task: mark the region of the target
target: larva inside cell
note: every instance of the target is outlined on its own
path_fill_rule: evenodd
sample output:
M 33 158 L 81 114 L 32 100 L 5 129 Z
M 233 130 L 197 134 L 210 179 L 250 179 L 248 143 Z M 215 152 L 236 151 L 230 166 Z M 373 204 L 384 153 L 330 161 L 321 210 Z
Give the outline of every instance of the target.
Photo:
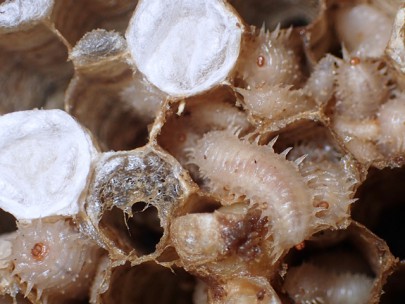
M 20 223 L 15 237 L 12 241 L 12 252 L 10 259 L 14 266 L 12 274 L 18 277 L 21 282 L 27 285 L 25 293 L 28 294 L 32 289 L 36 291 L 37 299 L 41 299 L 45 302 L 53 303 L 65 299 L 83 299 L 87 298 L 91 282 L 94 275 L 98 260 L 102 253 L 99 247 L 93 242 L 80 233 L 70 221 L 62 219 L 44 219 L 34 220 L 29 224 Z
M 237 89 L 237 91 L 243 97 L 241 103 L 250 115 L 250 119 L 259 127 L 266 124 L 266 128 L 277 128 L 278 125 L 283 125 L 285 120 L 294 120 L 293 116 L 304 115 L 303 112 L 315 111 L 315 103 L 313 99 L 305 94 L 305 91 L 300 89 L 293 89 L 291 85 L 273 85 L 265 84 L 259 87 L 250 87 L 250 89 Z
M 334 231 L 328 230 L 316 235 L 308 241 L 304 250 L 290 252 L 285 261 L 288 265 L 283 287 L 295 303 L 370 303 L 380 296 L 382 285 L 375 282 L 381 282 L 381 278 L 386 276 L 386 269 L 392 268 L 394 261 L 383 241 L 379 239 L 364 227 L 356 223 L 352 223 L 348 229 Z M 378 259 L 383 259 L 385 263 L 380 263 Z
M 346 53 L 343 60 L 338 63 L 336 79 L 336 100 L 335 109 L 332 119 L 332 128 L 339 136 L 346 147 L 357 159 L 363 163 L 371 163 L 382 159 L 383 156 L 377 145 L 380 139 L 380 123 L 377 118 L 379 110 L 382 104 L 387 101 L 391 93 L 392 87 L 389 85 L 391 76 L 390 71 L 384 62 L 355 57 L 350 59 Z
M 347 227 L 350 214 L 349 206 L 356 200 L 353 199 L 356 189 L 360 183 L 361 177 L 360 173 L 353 159 L 345 155 L 341 148 L 335 144 L 333 136 L 328 129 L 320 123 L 315 123 L 308 120 L 300 120 L 291 125 L 282 132 L 277 133 L 278 139 L 274 146 L 275 151 L 279 152 L 283 151 L 289 147 L 293 147 L 292 151 L 287 155 L 287 159 L 293 160 L 298 158 L 303 155 L 306 156 L 299 165 L 299 170 L 302 176 L 308 180 L 308 185 L 314 192 L 314 196 L 313 205 L 318 209 L 316 215 L 325 227 Z
M 234 201 L 242 197 L 252 205 L 257 203 L 263 212 L 262 216 L 268 218 L 270 228 L 267 237 L 271 237 L 274 243 L 274 255 L 278 256 L 285 250 L 301 242 L 317 229 L 317 224 L 314 218 L 317 209 L 313 207 L 314 192 L 308 187 L 307 180 L 300 174 L 297 163 L 285 159 L 285 155 L 288 151 L 281 155 L 274 152 L 271 146 L 261 146 L 246 140 L 241 140 L 235 135 L 228 131 L 211 131 L 202 137 L 190 154 L 192 162 L 198 166 L 202 176 L 208 180 L 207 186 L 209 191 Z
M 217 209 L 211 213 L 207 212 L 188 214 L 175 218 L 171 226 L 172 242 L 185 268 L 198 273 L 203 277 L 207 277 L 207 273 L 225 279 L 241 273 L 249 273 L 253 275 L 268 275 L 268 269 L 263 266 L 271 262 L 272 252 L 267 250 L 266 236 L 268 231 L 268 219 L 262 216 L 262 211 L 256 206 L 250 207 L 246 204 L 234 204 Z
M 298 44 L 296 44 L 297 37 L 293 35 L 291 29 L 288 30 L 277 28 L 272 32 L 267 31 L 263 26 L 260 30 L 254 30 L 243 46 L 242 50 L 236 70 L 236 78 L 240 80 L 244 88 L 254 87 L 258 88 L 266 84 L 271 86 L 276 85 L 299 85 L 303 79 L 303 72 L 301 68 L 302 50 Z
M 167 115 L 166 122 L 162 129 L 160 134 L 157 139 L 159 145 L 161 146 L 177 159 L 190 173 L 194 179 L 198 180 L 198 170 L 195 165 L 191 163 L 187 151 L 195 146 L 198 140 L 206 133 L 213 130 L 238 129 L 241 134 L 245 134 L 252 128 L 245 114 L 235 106 L 236 100 L 233 92 L 228 87 L 222 87 L 206 95 L 186 99 L 183 112 L 179 115 L 177 114 L 179 105 L 171 110 Z
M 374 61 L 357 57 L 351 57 L 346 53 L 344 53 L 344 59 L 338 62 L 338 66 L 336 74 L 336 95 L 337 99 L 336 106 L 336 111 L 339 115 L 352 118 L 354 120 L 375 117 L 377 111 L 380 105 L 388 98 L 390 87 L 388 86 L 389 80 L 387 69 L 383 61 Z
M 341 42 L 353 56 L 358 56 L 363 58 L 368 57 L 379 57 L 383 55 L 389 40 L 393 22 L 393 16 L 391 16 L 385 11 L 372 4 L 362 3 L 345 5 L 345 3 L 336 10 L 334 18 L 336 19 L 335 26 L 338 37 Z
M 380 107 L 377 116 L 378 117 L 377 121 L 380 127 L 380 132 L 378 142 L 382 153 L 390 157 L 394 157 L 402 155 L 405 151 L 405 128 L 404 130 L 405 122 L 405 95 L 401 93 L 389 100 Z

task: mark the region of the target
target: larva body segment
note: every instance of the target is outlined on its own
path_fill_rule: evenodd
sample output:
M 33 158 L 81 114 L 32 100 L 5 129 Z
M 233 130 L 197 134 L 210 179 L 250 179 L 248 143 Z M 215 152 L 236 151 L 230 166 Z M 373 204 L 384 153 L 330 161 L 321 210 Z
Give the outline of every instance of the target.
M 346 273 L 337 273 L 314 265 L 310 263 L 304 263 L 298 267 L 294 267 L 290 269 L 287 275 L 284 287 L 293 299 L 295 303 L 305 304 L 320 303 L 329 303 L 333 304 L 344 303 L 368 303 L 373 281 L 368 275 L 345 272 Z
M 337 34 L 344 45 L 348 48 L 349 52 L 356 56 L 365 57 L 379 57 L 384 54 L 384 50 L 387 45 L 390 35 L 393 21 L 381 10 L 369 4 L 361 4 L 350 7 L 346 7 L 339 9 L 336 18 L 336 25 Z
M 385 153 L 389 155 L 402 154 L 405 150 L 405 95 L 401 93 L 401 95 L 394 99 L 388 101 L 388 102 L 381 106 L 378 113 L 378 120 L 380 127 L 381 135 L 379 140 Z
M 303 89 L 306 94 L 314 99 L 318 105 L 325 105 L 329 101 L 333 94 L 334 90 L 335 82 L 336 66 L 337 58 L 331 55 L 327 55 L 318 62 L 306 83 L 304 89 Z
M 343 116 L 347 116 L 356 119 L 368 118 L 374 115 L 380 106 L 388 96 L 389 92 L 388 81 L 388 77 L 384 75 L 384 71 L 380 70 L 377 63 L 363 61 L 358 58 L 354 58 L 348 62 L 340 62 L 337 72 L 337 90 L 336 94 L 338 99 L 336 106 L 337 112 Z
M 276 254 L 301 242 L 308 236 L 308 232 L 311 228 L 311 216 L 313 215 L 312 194 L 294 163 L 287 160 L 281 155 L 276 154 L 271 147 L 261 146 L 240 140 L 235 136 L 226 131 L 214 131 L 206 134 L 197 144 L 192 153 L 192 161 L 199 167 L 201 174 L 209 180 L 209 190 L 222 195 L 232 194 L 238 197 L 243 196 L 252 203 L 259 203 L 263 209 L 263 215 L 268 217 L 270 224 L 269 234 L 273 239 Z
M 201 138 L 205 133 L 214 130 L 234 129 L 237 128 L 245 135 L 251 127 L 245 114 L 230 103 L 220 100 L 225 100 L 230 97 L 228 95 L 222 96 L 220 91 L 219 94 L 202 99 L 200 98 L 194 102 L 194 100 L 188 100 L 184 112 L 182 116 L 174 115 L 168 119 L 158 139 L 159 144 L 179 161 L 190 173 L 194 177 L 198 176 L 198 171 L 195 166 L 189 163 L 189 158 L 186 151 L 191 148 L 195 147 L 197 140 Z
M 333 145 L 328 144 L 329 140 L 324 134 L 319 133 L 317 139 L 313 138 L 309 141 L 298 145 L 288 154 L 288 159 L 292 160 L 304 155 L 308 155 L 299 165 L 299 170 L 301 174 L 307 181 L 308 186 L 313 190 L 314 197 L 313 206 L 318 208 L 316 215 L 319 226 L 330 228 L 345 228 L 349 223 L 349 206 L 355 201 L 353 198 L 355 189 L 359 182 L 359 178 L 358 171 L 351 165 L 351 161 L 347 156 L 343 156 Z
M 302 90 L 294 90 L 289 86 L 275 85 L 277 86 L 263 85 L 262 87 L 256 88 L 252 88 L 249 90 L 242 89 L 238 90 L 244 97 L 244 102 L 245 106 L 251 113 L 270 120 L 277 120 L 284 119 L 310 109 L 314 104 L 304 96 Z
M 273 32 L 269 32 L 262 28 L 258 34 L 252 38 L 244 50 L 241 55 L 242 60 L 238 70 L 241 75 L 248 85 L 253 86 L 260 86 L 264 84 L 274 85 L 277 84 L 296 84 L 302 79 L 302 72 L 300 66 L 300 58 L 292 46 L 292 41 L 291 30 L 281 30 L 278 28 Z
M 11 259 L 14 264 L 13 274 L 19 277 L 21 281 L 27 284 L 27 294 L 35 287 L 39 299 L 43 293 L 43 298 L 46 302 L 50 298 L 80 298 L 85 297 L 92 280 L 100 253 L 100 249 L 92 242 L 85 238 L 68 222 L 62 219 L 55 222 L 46 222 L 42 220 L 36 220 L 29 224 L 24 225 L 20 224 L 17 233 L 17 237 L 13 239 Z

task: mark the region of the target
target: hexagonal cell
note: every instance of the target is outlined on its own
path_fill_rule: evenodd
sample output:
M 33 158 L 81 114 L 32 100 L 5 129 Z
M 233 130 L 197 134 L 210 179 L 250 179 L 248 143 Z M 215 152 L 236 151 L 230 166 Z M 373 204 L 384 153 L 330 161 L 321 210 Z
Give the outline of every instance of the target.
M 356 194 L 358 200 L 354 205 L 352 211 L 352 218 L 363 224 L 369 229 L 386 241 L 392 253 L 401 260 L 405 260 L 405 244 L 401 233 L 405 233 L 405 223 L 403 219 L 405 212 L 405 198 L 403 194 L 403 186 L 405 182 L 405 168 L 397 168 L 391 169 L 387 168 L 382 170 L 372 169 L 364 182 L 358 190 Z
M 83 223 L 85 231 L 98 239 L 101 244 L 108 249 L 111 255 L 118 259 L 130 260 L 134 263 L 141 262 L 141 257 L 147 260 L 155 258 L 164 250 L 168 235 L 168 226 L 174 214 L 183 208 L 184 202 L 189 193 L 193 193 L 193 188 L 189 186 L 189 177 L 175 160 L 170 156 L 157 148 L 148 146 L 129 152 L 106 153 L 99 161 L 90 188 L 90 192 L 85 207 L 89 217 L 85 219 Z
M 102 303 L 110 304 L 115 303 L 119 304 L 134 303 L 140 303 L 151 304 L 160 303 L 164 304 L 175 303 L 181 304 L 192 303 L 194 288 L 196 281 L 192 276 L 180 268 L 174 267 L 172 269 L 161 266 L 153 262 L 148 262 L 131 268 L 128 264 L 112 269 L 108 290 L 100 296 Z
M 296 302 L 312 301 L 330 303 L 374 303 L 378 301 L 382 291 L 382 287 L 394 267 L 395 261 L 384 241 L 375 236 L 363 226 L 353 222 L 347 230 L 324 231 L 316 235 L 311 239 L 305 242 L 305 248 L 299 248 L 291 251 L 284 261 L 287 269 L 282 288 Z

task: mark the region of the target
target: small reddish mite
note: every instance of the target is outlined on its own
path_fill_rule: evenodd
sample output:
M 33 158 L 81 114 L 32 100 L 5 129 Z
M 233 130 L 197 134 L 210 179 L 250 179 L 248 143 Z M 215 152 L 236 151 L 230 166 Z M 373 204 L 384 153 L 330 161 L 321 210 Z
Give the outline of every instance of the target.
M 296 250 L 298 250 L 299 251 L 304 249 L 305 247 L 305 242 L 304 241 L 296 245 L 295 246 Z
M 260 55 L 260 56 L 257 57 L 257 61 L 256 62 L 259 67 L 263 67 L 265 63 L 265 59 L 264 57 Z
M 350 65 L 354 66 L 360 64 L 361 61 L 359 57 L 352 57 L 350 60 Z
M 48 247 L 44 244 L 40 242 L 41 243 L 35 243 L 35 244 L 31 250 L 32 257 L 36 260 L 39 261 L 43 261 L 43 260 L 46 256 L 48 253 Z

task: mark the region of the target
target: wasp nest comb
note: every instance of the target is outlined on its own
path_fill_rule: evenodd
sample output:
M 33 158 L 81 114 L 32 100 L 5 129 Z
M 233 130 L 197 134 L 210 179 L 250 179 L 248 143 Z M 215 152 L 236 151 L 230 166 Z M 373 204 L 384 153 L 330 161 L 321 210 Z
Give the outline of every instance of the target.
M 120 0 L 114 1 L 92 0 L 9 0 L 0 2 L 0 303 L 31 303 L 192 303 L 196 304 L 243 303 L 402 303 L 405 299 L 405 245 L 403 241 L 405 206 L 402 187 L 405 182 L 405 8 L 401 0 Z

